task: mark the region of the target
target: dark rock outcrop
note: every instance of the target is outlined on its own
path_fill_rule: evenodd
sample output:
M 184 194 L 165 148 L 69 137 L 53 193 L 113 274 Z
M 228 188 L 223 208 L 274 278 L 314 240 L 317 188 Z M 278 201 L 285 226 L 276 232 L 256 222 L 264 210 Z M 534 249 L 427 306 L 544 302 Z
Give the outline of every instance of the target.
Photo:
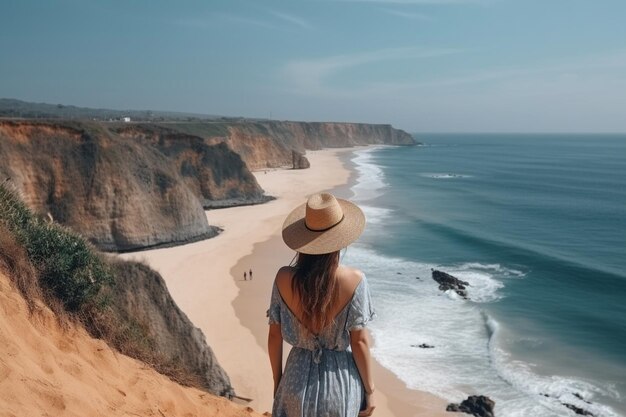
M 470 285 L 468 282 L 460 280 L 453 276 L 444 272 L 432 269 L 432 277 L 439 285 L 439 290 L 444 291 L 453 290 L 460 296 L 464 299 L 467 299 L 467 294 L 466 287 Z
M 310 163 L 306 157 L 301 153 L 295 150 L 292 150 L 292 169 L 306 169 L 310 167 Z
M 581 400 L 588 404 L 591 404 L 591 402 L 586 400 L 580 393 L 575 393 L 577 392 L 573 393 L 574 396 L 580 400 Z
M 431 345 L 425 343 L 421 343 L 423 344 L 415 345 L 411 345 L 411 347 L 427 349 L 434 348 L 434 347 L 435 346 Z
M 489 398 L 481 395 L 482 396 L 470 396 L 459 404 L 454 404 L 452 403 L 447 406 L 446 411 L 455 412 L 461 412 L 470 414 L 476 417 L 494 417 L 494 412 L 495 402 Z
M 589 411 L 568 403 L 562 403 L 564 406 L 571 410 L 576 414 L 579 415 L 590 416 L 594 416 L 594 414 L 590 412 Z
M 229 379 L 217 361 L 201 330 L 195 327 L 185 314 L 179 309 L 169 293 L 162 277 L 149 267 L 139 263 L 118 261 L 113 264 L 116 277 L 116 285 L 112 288 L 111 305 L 118 310 L 122 317 L 133 317 L 150 337 L 152 348 L 170 362 L 172 366 L 182 369 L 186 375 L 193 375 L 196 383 L 202 388 L 214 394 L 228 397 L 235 395 Z
M 549 398 L 553 398 L 561 403 L 562 405 L 571 410 L 578 415 L 595 416 L 594 414 L 589 411 L 570 403 L 566 403 L 557 398 L 545 393 L 539 393 L 543 396 Z M 573 395 L 580 400 L 588 404 L 592 404 L 592 403 L 584 399 L 584 397 L 579 393 L 574 392 Z

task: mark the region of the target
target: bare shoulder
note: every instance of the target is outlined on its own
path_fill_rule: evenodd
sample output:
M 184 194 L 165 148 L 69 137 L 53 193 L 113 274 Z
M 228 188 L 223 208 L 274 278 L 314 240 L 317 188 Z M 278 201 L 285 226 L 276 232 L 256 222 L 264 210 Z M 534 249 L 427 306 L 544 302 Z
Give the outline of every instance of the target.
M 351 292 L 355 290 L 358 285 L 364 277 L 363 272 L 358 269 L 342 265 L 337 269 L 337 276 L 340 286 Z
M 362 279 L 364 275 L 362 271 L 356 268 L 351 267 L 343 265 L 340 265 L 337 271 L 346 279 L 350 280 L 354 280 L 358 282 Z
M 282 266 L 278 271 L 276 277 L 276 281 L 289 280 L 290 280 L 293 275 L 296 269 L 290 266 Z
M 291 289 L 291 283 L 295 270 L 293 267 L 287 266 L 282 266 L 278 271 L 275 280 L 277 286 L 281 293 L 282 294 L 287 294 Z

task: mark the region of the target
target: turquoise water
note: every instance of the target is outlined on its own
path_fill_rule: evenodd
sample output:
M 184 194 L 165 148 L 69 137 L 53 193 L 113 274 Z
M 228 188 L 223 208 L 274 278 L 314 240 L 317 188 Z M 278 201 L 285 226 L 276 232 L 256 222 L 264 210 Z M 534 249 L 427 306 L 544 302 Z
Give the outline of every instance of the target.
M 359 152 L 353 161 L 360 175 L 352 190 L 355 198 L 365 209 L 370 224 L 359 244 L 347 251 L 347 262 L 361 264 L 372 282 L 380 318 L 373 326 L 376 357 L 411 387 L 425 389 L 455 401 L 468 394 L 486 394 L 496 399 L 499 416 L 560 416 L 575 415 L 561 403 L 575 404 L 599 416 L 624 415 L 626 402 L 626 135 L 420 135 L 415 136 L 426 145 L 406 148 L 381 148 Z M 430 268 L 438 268 L 471 282 L 469 302 L 449 294 L 442 294 L 430 278 Z M 410 346 L 422 343 L 434 344 L 434 349 L 421 349 Z

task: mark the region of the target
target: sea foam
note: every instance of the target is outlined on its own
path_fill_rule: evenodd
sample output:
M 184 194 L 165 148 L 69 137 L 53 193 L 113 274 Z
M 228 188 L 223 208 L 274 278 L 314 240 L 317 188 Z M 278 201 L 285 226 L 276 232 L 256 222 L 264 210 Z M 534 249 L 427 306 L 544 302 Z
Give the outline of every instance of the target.
M 533 370 L 534 365 L 512 359 L 501 345 L 501 340 L 512 336 L 503 334 L 500 324 L 481 309 L 481 304 L 490 302 L 503 296 L 499 293 L 508 280 L 521 278 L 504 267 L 496 268 L 477 263 L 472 271 L 465 266 L 458 271 L 452 266 L 429 264 L 384 256 L 370 249 L 353 245 L 345 254 L 343 262 L 357 266 L 366 272 L 378 318 L 370 324 L 375 343 L 373 354 L 377 361 L 397 375 L 409 388 L 429 392 L 456 403 L 470 395 L 486 394 L 498 403 L 498 416 L 511 417 L 546 417 L 574 415 L 563 403 L 575 405 L 598 416 L 615 417 L 620 416 L 609 407 L 593 401 L 596 395 L 617 396 L 610 386 L 602 386 L 596 383 L 558 376 L 543 376 Z M 469 282 L 469 288 L 476 288 L 475 292 L 468 291 L 469 301 L 442 293 L 430 276 L 432 267 L 442 269 Z M 421 343 L 435 347 L 420 348 Z
M 437 179 L 454 179 L 471 178 L 471 176 L 469 175 L 454 173 L 422 173 L 419 175 L 426 178 Z
M 375 198 L 382 194 L 382 189 L 388 184 L 385 182 L 384 173 L 380 167 L 372 163 L 372 153 L 376 151 L 377 147 L 373 147 L 354 152 L 354 156 L 352 162 L 356 164 L 356 170 L 358 174 L 356 182 L 351 188 L 354 195 L 352 199 L 355 201 L 363 201 Z
M 504 299 L 503 290 L 510 280 L 523 279 L 526 272 L 517 267 L 513 268 L 500 264 L 487 264 L 470 261 L 458 264 L 440 265 L 386 256 L 372 249 L 357 245 L 352 246 L 345 254 L 342 262 L 358 267 L 367 273 L 378 317 L 370 326 L 375 342 L 373 354 L 377 361 L 397 375 L 410 388 L 429 392 L 451 401 L 458 402 L 470 395 L 486 394 L 496 401 L 499 417 L 540 417 L 575 416 L 574 412 L 565 407 L 564 402 L 592 412 L 595 416 L 620 417 L 612 408 L 593 401 L 597 395 L 612 397 L 618 395 L 608 386 L 602 386 L 594 382 L 558 376 L 544 376 L 537 372 L 534 365 L 516 360 L 505 350 L 503 341 L 512 344 L 517 336 L 504 330 L 502 325 L 484 311 L 482 305 Z M 358 151 L 354 161 L 357 165 L 358 179 L 352 191 L 368 217 L 368 223 L 384 223 L 393 214 L 391 210 L 373 206 L 367 201 L 382 195 L 386 184 L 383 171 L 373 163 L 372 151 Z M 443 270 L 471 284 L 467 287 L 468 301 L 451 292 L 443 294 L 431 276 L 432 268 Z M 420 348 L 421 343 L 435 347 Z

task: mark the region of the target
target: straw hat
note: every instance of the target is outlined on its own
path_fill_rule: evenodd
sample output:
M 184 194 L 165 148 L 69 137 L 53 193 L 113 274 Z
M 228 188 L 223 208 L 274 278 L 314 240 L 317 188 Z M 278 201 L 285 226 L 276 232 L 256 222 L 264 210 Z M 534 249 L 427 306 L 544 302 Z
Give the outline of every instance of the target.
M 298 252 L 308 254 L 324 254 L 334 252 L 349 245 L 359 237 L 365 226 L 365 217 L 361 209 L 347 200 L 339 199 L 328 193 L 313 194 L 305 204 L 300 205 L 289 214 L 283 224 L 282 233 L 283 239 L 287 246 Z

